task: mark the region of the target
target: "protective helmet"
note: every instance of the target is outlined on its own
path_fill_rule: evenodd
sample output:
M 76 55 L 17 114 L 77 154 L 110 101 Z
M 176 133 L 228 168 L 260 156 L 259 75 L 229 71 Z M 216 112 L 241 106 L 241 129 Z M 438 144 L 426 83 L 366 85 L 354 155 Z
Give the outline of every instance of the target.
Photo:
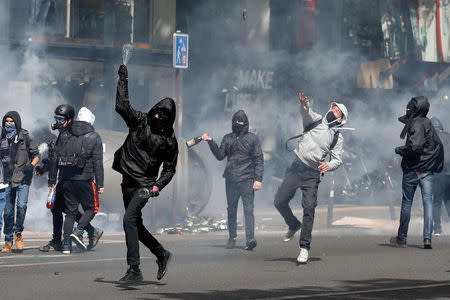
M 75 110 L 71 105 L 67 104 L 61 104 L 63 105 L 59 105 L 55 110 L 55 116 L 60 116 L 65 118 L 66 119 L 73 119 L 75 115 Z

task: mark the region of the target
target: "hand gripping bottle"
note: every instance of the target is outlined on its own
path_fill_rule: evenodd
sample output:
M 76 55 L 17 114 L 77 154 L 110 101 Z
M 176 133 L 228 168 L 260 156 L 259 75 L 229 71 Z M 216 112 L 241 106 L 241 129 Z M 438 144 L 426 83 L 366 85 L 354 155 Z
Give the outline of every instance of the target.
M 47 200 L 46 207 L 49 209 L 53 209 L 55 201 L 55 187 L 52 187 L 49 191 L 49 192 Z
M 186 142 L 187 147 L 190 148 L 199 143 L 202 141 L 202 136 L 198 136 L 198 137 L 193 138 Z

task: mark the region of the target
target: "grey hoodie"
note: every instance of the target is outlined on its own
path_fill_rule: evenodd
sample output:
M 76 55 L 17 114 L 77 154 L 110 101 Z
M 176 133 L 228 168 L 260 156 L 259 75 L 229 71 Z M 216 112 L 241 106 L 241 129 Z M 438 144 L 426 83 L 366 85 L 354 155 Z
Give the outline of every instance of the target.
M 348 113 L 346 107 L 342 104 L 333 102 L 330 107 L 330 112 L 332 105 L 337 105 L 343 113 L 343 119 L 341 124 L 330 128 L 328 121 L 319 114 L 315 112 L 309 107 L 305 110 L 301 107 L 301 113 L 303 120 L 303 128 L 305 128 L 318 120 L 322 119 L 322 123 L 321 123 L 303 135 L 299 142 L 297 147 L 294 151 L 299 160 L 315 170 L 318 170 L 319 162 L 324 161 L 329 153 L 331 156 L 330 162 L 327 162 L 330 171 L 336 170 L 342 163 L 343 141 L 343 137 L 341 133 L 339 133 L 338 140 L 334 147 L 330 152 L 330 147 L 334 138 L 335 132 L 346 123 Z

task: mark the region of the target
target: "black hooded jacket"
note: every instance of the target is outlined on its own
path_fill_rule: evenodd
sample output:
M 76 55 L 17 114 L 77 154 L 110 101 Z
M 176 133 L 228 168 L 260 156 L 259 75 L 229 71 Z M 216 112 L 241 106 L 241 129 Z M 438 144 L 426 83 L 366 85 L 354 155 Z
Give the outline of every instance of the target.
M 87 122 L 81 121 L 72 121 L 67 127 L 67 129 L 61 131 L 55 144 L 53 152 L 54 156 L 51 158 L 52 164 L 49 171 L 49 184 L 56 184 L 57 172 L 59 169 L 59 180 L 70 180 L 91 181 L 95 179 L 96 188 L 99 189 L 104 186 L 103 151 L 103 146 L 101 138 L 95 131 L 92 125 Z M 82 159 L 83 166 L 73 167 L 59 165 L 59 161 L 68 153 L 76 152 Z
M 175 102 L 170 98 L 165 98 L 152 107 L 149 113 L 140 112 L 132 108 L 129 100 L 128 91 L 128 79 L 119 79 L 117 87 L 115 110 L 119 113 L 126 123 L 129 129 L 129 133 L 123 145 L 115 152 L 113 165 L 113 169 L 122 174 L 124 185 L 132 187 L 149 187 L 156 186 L 161 190 L 170 182 L 176 172 L 176 168 L 178 152 L 178 144 L 172 127 L 174 123 L 176 114 Z M 164 117 L 166 121 L 164 131 L 156 134 L 152 130 L 150 123 L 156 112 Z M 164 166 L 158 179 L 158 175 L 161 164 Z
M 16 137 L 9 142 L 9 151 L 2 151 L 2 161 L 4 169 L 4 181 L 10 183 L 13 188 L 22 184 L 31 185 L 33 173 L 33 169 L 28 167 L 35 157 L 40 157 L 37 143 L 30 133 L 26 130 L 22 128 L 21 118 L 18 112 L 14 111 L 9 111 L 4 116 L 2 122 L 2 129 L 1 140 L 6 138 L 5 126 L 6 118 L 9 117 L 13 119 L 15 123 L 17 132 Z
M 227 157 L 227 163 L 224 173 L 224 177 L 228 180 L 234 182 L 240 182 L 248 180 L 258 181 L 262 182 L 264 169 L 263 165 L 264 163 L 263 154 L 260 142 L 258 137 L 252 133 L 248 132 L 249 126 L 248 119 L 244 111 L 240 110 L 233 115 L 232 122 L 232 127 L 236 120 L 244 122 L 243 128 L 239 133 L 231 132 L 223 137 L 220 147 L 213 141 L 208 142 L 210 148 L 215 157 L 220 161 Z
M 401 165 L 403 172 L 441 172 L 443 168 L 444 156 L 443 146 L 436 131 L 431 122 L 426 116 L 429 110 L 429 103 L 426 97 L 420 96 L 411 99 L 407 107 L 411 109 L 412 118 L 406 115 L 399 118 L 399 121 L 405 124 L 404 132 L 406 133 L 406 142 L 404 146 L 396 148 L 396 152 L 403 157 Z

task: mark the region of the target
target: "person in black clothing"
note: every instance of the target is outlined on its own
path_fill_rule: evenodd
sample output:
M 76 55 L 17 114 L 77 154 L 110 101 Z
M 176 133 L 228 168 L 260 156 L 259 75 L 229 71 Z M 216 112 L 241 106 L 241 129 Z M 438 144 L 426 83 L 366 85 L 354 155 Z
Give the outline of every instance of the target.
M 58 177 L 58 183 L 56 191 L 56 204 L 53 210 L 55 223 L 55 214 L 58 214 L 58 219 L 63 206 L 67 215 L 64 221 L 64 230 L 62 248 L 63 254 L 71 254 L 73 240 L 81 250 L 88 250 L 83 241 L 84 229 L 94 234 L 93 227 L 88 223 L 93 219 L 95 212 L 94 188 L 100 194 L 104 192 L 103 183 L 104 179 L 103 160 L 103 145 L 100 137 L 89 122 L 83 121 L 72 121 L 74 114 L 73 107 L 65 104 L 57 107 L 55 111 L 55 117 L 56 123 L 51 127 L 61 131 L 54 148 L 54 155 L 49 172 L 49 188 L 53 188 Z M 78 211 L 79 203 L 84 211 L 78 221 L 77 228 L 73 228 Z M 58 231 L 52 238 L 56 239 L 60 236 Z M 95 177 L 95 185 L 93 183 Z
M 232 132 L 224 136 L 221 142 L 220 148 L 206 132 L 201 138 L 208 142 L 210 148 L 215 157 L 220 161 L 227 157 L 228 161 L 224 173 L 226 187 L 229 237 L 226 248 L 230 249 L 235 247 L 236 239 L 237 235 L 236 231 L 237 223 L 237 211 L 239 198 L 242 197 L 245 218 L 246 244 L 245 250 L 251 250 L 255 248 L 257 244 L 254 235 L 254 191 L 261 190 L 264 167 L 264 160 L 260 142 L 257 136 L 249 132 L 249 122 L 244 110 L 240 110 L 233 115 L 232 122 Z
M 123 175 L 122 189 L 125 212 L 123 222 L 127 247 L 127 262 L 129 267 L 124 277 L 119 280 L 122 284 L 142 281 L 143 277 L 140 269 L 139 240 L 157 257 L 158 270 L 157 279 L 161 280 L 166 272 L 168 264 L 172 255 L 158 242 L 144 226 L 141 211 L 148 201 L 149 197 L 157 197 L 159 193 L 171 180 L 175 174 L 178 154 L 178 144 L 172 127 L 174 123 L 176 114 L 176 108 L 174 100 L 170 98 L 165 98 L 153 106 L 148 113 L 135 110 L 131 105 L 128 94 L 128 72 L 126 66 L 121 65 L 118 72 L 119 76 L 117 88 L 115 110 L 124 120 L 129 129 L 129 133 L 124 143 L 116 152 L 114 156 L 113 169 Z M 163 165 L 161 173 L 158 179 L 159 167 Z
M 67 104 L 59 105 L 55 110 L 55 119 L 56 123 L 51 128 L 59 131 L 59 137 L 55 138 L 48 136 L 45 140 L 48 146 L 48 157 L 42 160 L 42 165 L 36 166 L 35 175 L 42 176 L 51 169 L 56 167 L 56 159 L 54 150 L 57 143 L 62 144 L 66 143 L 70 136 L 69 126 L 73 120 L 75 113 L 75 111 L 73 107 Z M 54 206 L 51 210 L 53 223 L 53 238 L 46 244 L 40 246 L 39 251 L 47 252 L 52 249 L 58 251 L 62 251 L 62 231 L 64 219 L 63 218 L 63 213 L 65 209 L 64 191 L 62 188 L 63 185 L 58 183 L 55 188 L 55 201 Z M 95 228 L 89 222 L 85 229 L 88 234 L 89 243 L 87 246 L 87 250 L 92 250 L 97 244 L 104 232 L 99 228 Z M 52 173 L 53 178 L 49 178 L 49 188 L 52 188 L 56 183 L 56 174 Z M 75 221 L 78 223 L 83 215 L 78 211 L 75 217 Z
M 438 118 L 434 117 L 430 119 L 432 124 L 436 130 L 443 145 L 444 149 L 444 165 L 443 172 L 440 174 L 435 176 L 435 180 L 433 183 L 433 228 L 435 236 L 439 236 L 442 234 L 441 217 L 441 213 L 442 203 L 444 203 L 447 211 L 448 216 L 450 217 L 450 133 L 444 131 L 442 124 Z
M 395 153 L 399 154 L 402 158 L 401 166 L 403 171 L 402 188 L 402 201 L 400 219 L 400 223 L 397 236 L 392 237 L 390 241 L 391 245 L 398 247 L 406 247 L 407 243 L 407 235 L 410 218 L 412 202 L 417 186 L 421 187 L 424 211 L 424 227 L 423 236 L 425 249 L 431 249 L 431 240 L 433 228 L 433 197 L 432 199 L 434 174 L 442 172 L 444 160 L 443 146 L 439 137 L 430 120 L 426 117 L 429 110 L 430 105 L 427 98 L 423 96 L 418 96 L 411 99 L 407 105 L 406 115 L 399 118 L 399 121 L 405 124 L 400 136 L 402 139 L 406 137 L 406 145 L 395 148 Z

